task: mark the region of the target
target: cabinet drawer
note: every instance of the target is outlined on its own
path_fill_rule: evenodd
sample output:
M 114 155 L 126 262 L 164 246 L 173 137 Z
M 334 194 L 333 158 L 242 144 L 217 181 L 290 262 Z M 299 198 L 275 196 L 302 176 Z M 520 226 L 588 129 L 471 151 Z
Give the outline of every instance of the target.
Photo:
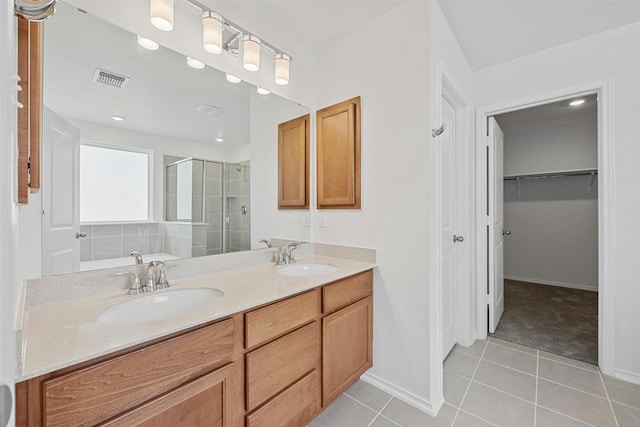
M 347 306 L 368 296 L 372 295 L 372 269 L 365 272 L 329 285 L 323 288 L 323 313 L 329 313 Z
M 183 335 L 84 369 L 45 381 L 43 385 L 44 399 L 44 418 L 46 426 L 60 426 L 96 424 L 164 393 L 210 371 L 233 354 L 234 335 L 233 320 L 228 319 Z
M 278 336 L 296 328 L 316 318 L 319 305 L 318 298 L 319 293 L 315 290 L 250 312 L 245 315 L 246 327 L 246 348 L 249 349 L 257 345 L 270 340 Z
M 319 366 L 320 350 L 320 340 L 318 322 L 314 322 L 264 346 L 246 355 L 246 392 L 247 410 L 251 411 L 292 384 L 306 374 Z
M 247 416 L 247 427 L 298 427 L 306 424 L 319 412 L 320 406 L 320 390 L 319 375 L 318 371 L 314 370 L 253 413 Z

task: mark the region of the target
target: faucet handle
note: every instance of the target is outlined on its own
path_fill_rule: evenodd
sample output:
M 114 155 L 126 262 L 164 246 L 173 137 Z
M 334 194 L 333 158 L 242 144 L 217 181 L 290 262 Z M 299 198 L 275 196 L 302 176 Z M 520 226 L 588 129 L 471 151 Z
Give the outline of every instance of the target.
M 136 295 L 144 292 L 139 278 L 138 273 L 120 272 L 115 274 L 118 276 L 126 275 L 133 276 L 134 278 L 132 284 L 128 292 L 127 291 L 128 295 Z

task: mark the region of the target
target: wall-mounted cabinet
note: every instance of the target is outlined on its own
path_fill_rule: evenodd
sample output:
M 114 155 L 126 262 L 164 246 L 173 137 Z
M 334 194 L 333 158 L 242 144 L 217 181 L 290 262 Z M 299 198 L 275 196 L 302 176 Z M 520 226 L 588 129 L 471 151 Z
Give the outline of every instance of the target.
M 360 142 L 360 97 L 357 97 L 320 110 L 316 112 L 317 127 L 317 209 L 357 209 L 361 208 L 360 185 L 360 159 L 361 155 Z
M 309 126 L 310 116 L 306 115 L 278 125 L 278 209 L 308 209 L 309 205 Z

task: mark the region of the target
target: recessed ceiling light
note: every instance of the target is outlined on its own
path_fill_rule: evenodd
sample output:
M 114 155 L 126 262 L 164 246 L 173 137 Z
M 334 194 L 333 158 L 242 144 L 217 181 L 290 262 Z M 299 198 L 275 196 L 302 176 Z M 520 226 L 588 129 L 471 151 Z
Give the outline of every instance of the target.
M 241 79 L 231 74 L 226 73 L 226 80 L 231 83 L 238 83 L 242 81 Z
M 202 62 L 198 60 L 187 56 L 187 64 L 192 68 L 197 69 L 201 69 L 205 68 L 205 64 Z
M 224 141 L 224 139 L 220 137 L 216 137 L 218 138 L 215 138 L 215 141 L 220 143 Z
M 160 49 L 159 48 L 159 44 L 156 42 L 150 39 L 138 35 L 137 37 L 137 41 L 140 46 L 148 50 L 152 50 L 152 51 Z
M 267 95 L 271 92 L 263 88 L 259 87 L 257 87 L 257 93 L 261 95 Z
M 585 103 L 585 99 L 577 99 L 575 100 L 570 102 L 569 106 L 577 106 L 581 105 Z
M 113 115 L 115 116 L 112 116 L 112 118 L 115 122 L 116 121 L 120 122 L 125 120 L 125 118 L 121 116 L 117 115 Z

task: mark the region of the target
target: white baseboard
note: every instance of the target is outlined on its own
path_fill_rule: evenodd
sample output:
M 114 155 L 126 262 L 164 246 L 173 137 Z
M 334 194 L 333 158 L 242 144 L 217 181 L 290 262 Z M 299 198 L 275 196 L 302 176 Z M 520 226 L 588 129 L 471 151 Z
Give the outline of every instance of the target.
M 504 279 L 508 280 L 512 280 L 532 283 L 546 285 L 562 287 L 575 289 L 582 290 L 593 291 L 597 292 L 599 288 L 596 288 L 586 285 L 573 284 L 561 282 L 557 282 L 544 280 L 540 279 L 527 278 L 512 276 L 505 275 Z
M 362 375 L 361 379 L 366 382 L 384 391 L 429 415 L 435 417 L 445 401 L 434 403 L 398 386 L 387 381 L 373 374 L 367 372 Z
M 640 385 L 640 373 L 637 373 L 624 370 L 620 369 L 615 369 L 614 372 L 616 378 L 621 380 Z

